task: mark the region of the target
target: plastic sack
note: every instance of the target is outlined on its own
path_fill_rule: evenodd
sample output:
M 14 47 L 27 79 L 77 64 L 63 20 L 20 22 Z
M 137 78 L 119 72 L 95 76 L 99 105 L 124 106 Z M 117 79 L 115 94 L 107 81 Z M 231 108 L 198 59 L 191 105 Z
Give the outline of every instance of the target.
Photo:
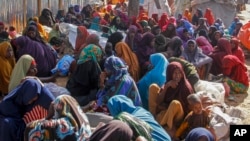
M 201 80 L 199 80 L 194 86 L 194 88 L 196 92 L 203 91 L 207 92 L 208 93 L 212 94 L 212 97 L 215 99 L 217 99 L 217 102 L 222 103 L 224 103 L 225 91 L 225 89 L 222 83 L 212 82 Z
M 71 64 L 74 60 L 74 58 L 72 56 L 68 55 L 64 55 L 57 63 L 56 67 L 51 70 L 52 74 L 56 74 L 54 73 L 59 72 L 59 75 L 62 76 L 67 76 L 69 72 L 69 69 Z

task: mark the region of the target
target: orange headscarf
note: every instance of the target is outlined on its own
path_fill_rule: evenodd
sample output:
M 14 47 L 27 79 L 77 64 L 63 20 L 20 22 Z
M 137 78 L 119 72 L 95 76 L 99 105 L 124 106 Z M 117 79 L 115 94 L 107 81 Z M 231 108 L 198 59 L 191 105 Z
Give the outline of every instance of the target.
M 36 23 L 37 27 L 37 29 L 39 32 L 42 38 L 46 41 L 48 41 L 48 33 L 47 33 L 42 25 L 42 24 L 39 23 L 39 21 L 38 17 L 34 17 L 33 19 Z
M 132 52 L 128 45 L 124 42 L 120 42 L 118 43 L 117 43 L 115 47 L 116 55 L 121 58 L 125 61 L 129 68 L 128 70 L 130 74 L 136 83 L 139 79 L 140 75 L 140 68 L 137 56 Z
M 190 22 L 192 22 L 192 14 L 191 13 L 187 8 L 184 12 L 183 16 Z
M 2 68 L 0 70 L 0 91 L 5 94 L 9 93 L 8 92 L 8 86 L 10 81 L 10 77 L 13 69 L 15 65 L 15 60 L 14 56 L 10 57 L 11 58 L 6 58 L 6 53 L 8 48 L 11 47 L 10 43 L 6 41 L 1 43 L 0 44 L 0 63 Z
M 79 26 L 76 28 L 80 31 L 80 35 L 79 33 L 77 33 L 77 37 L 76 40 L 74 53 L 77 54 L 78 54 L 82 51 L 80 49 L 83 44 L 85 43 L 86 39 L 89 35 L 89 34 L 86 27 L 84 26 Z
M 209 8 L 207 8 L 205 12 L 204 17 L 205 18 L 207 19 L 207 24 L 208 22 L 209 26 L 213 25 L 215 21 L 214 16 L 211 9 Z

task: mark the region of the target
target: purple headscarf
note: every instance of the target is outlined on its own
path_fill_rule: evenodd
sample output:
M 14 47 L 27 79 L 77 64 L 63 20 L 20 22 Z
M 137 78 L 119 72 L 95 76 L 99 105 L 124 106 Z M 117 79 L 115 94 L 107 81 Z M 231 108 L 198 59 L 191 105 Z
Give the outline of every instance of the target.
M 22 55 L 27 54 L 31 55 L 35 60 L 37 63 L 37 67 L 38 71 L 37 76 L 39 77 L 43 77 L 50 76 L 51 72 L 49 71 L 55 67 L 56 63 L 56 55 L 49 46 L 40 42 L 35 41 L 26 36 L 22 36 L 17 38 L 16 38 L 14 42 L 19 47 L 17 56 L 18 58 L 19 59 Z

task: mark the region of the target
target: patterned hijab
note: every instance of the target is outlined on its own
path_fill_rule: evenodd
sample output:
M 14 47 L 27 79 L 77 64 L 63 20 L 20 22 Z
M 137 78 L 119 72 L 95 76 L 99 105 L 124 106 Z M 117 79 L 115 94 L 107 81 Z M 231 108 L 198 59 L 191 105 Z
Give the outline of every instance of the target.
M 101 60 L 102 54 L 102 50 L 97 46 L 93 44 L 90 44 L 87 46 L 81 51 L 78 62 L 77 63 L 77 64 L 81 64 L 86 62 L 90 60 L 95 60 L 93 61 L 99 62 Z
M 113 55 L 109 57 L 108 57 L 105 62 L 104 66 L 106 71 L 109 72 L 111 72 L 111 75 L 107 83 L 112 84 L 114 84 L 115 81 L 120 79 L 123 75 L 128 73 L 128 68 L 125 64 L 120 58 Z

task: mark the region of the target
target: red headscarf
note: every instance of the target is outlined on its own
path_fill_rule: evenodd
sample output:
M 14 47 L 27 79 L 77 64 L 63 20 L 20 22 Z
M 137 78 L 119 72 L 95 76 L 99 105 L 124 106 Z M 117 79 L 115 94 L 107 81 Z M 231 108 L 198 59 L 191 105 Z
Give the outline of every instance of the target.
M 214 75 L 217 75 L 222 73 L 222 61 L 224 57 L 224 56 L 232 54 L 231 49 L 231 45 L 228 39 L 224 38 L 220 38 L 218 41 L 217 45 L 214 49 L 213 53 L 210 55 L 209 55 L 213 60 L 213 61 L 210 72 L 211 73 Z
M 111 12 L 112 10 L 112 5 L 110 4 L 108 4 L 106 10 L 107 8 L 107 12 Z
M 89 34 L 85 26 L 78 26 L 77 28 L 81 33 L 81 35 L 78 34 L 76 39 L 75 48 L 74 52 L 76 53 L 80 53 L 82 51 L 80 49 L 83 44 L 85 43 L 86 39 Z
M 240 46 L 239 48 L 239 40 L 237 38 L 233 37 L 231 40 L 231 43 L 235 44 L 236 47 L 233 49 L 232 50 L 232 54 L 238 57 L 240 61 L 244 64 L 245 62 L 245 56 L 243 50 L 242 50 Z
M 168 24 L 168 17 L 167 13 L 162 13 L 160 20 L 159 19 L 158 24 L 163 31 L 163 27 Z
M 209 8 L 207 8 L 205 12 L 204 17 L 205 18 L 207 19 L 207 24 L 208 22 L 209 26 L 213 25 L 215 21 L 214 16 L 211 9 Z
M 158 14 L 154 13 L 153 15 L 152 13 L 152 17 L 158 24 L 159 19 L 158 18 Z
M 176 69 L 179 69 L 181 72 L 183 77 L 181 79 L 176 88 L 169 87 L 166 92 L 164 100 L 165 105 L 166 104 L 170 104 L 172 100 L 179 100 L 182 105 L 185 115 L 189 112 L 188 105 L 187 96 L 193 93 L 193 89 L 191 85 L 187 79 L 185 75 L 184 70 L 182 66 L 179 62 L 172 62 L 168 65 L 167 70 L 167 81 L 166 83 L 172 80 L 173 80 L 173 74 Z
M 239 58 L 233 55 L 226 55 L 223 59 L 223 65 L 222 63 L 223 73 L 226 77 L 227 76 L 233 80 L 237 82 L 239 82 L 245 85 L 245 86 L 249 86 L 248 78 L 248 74 L 246 66 L 238 59 Z

